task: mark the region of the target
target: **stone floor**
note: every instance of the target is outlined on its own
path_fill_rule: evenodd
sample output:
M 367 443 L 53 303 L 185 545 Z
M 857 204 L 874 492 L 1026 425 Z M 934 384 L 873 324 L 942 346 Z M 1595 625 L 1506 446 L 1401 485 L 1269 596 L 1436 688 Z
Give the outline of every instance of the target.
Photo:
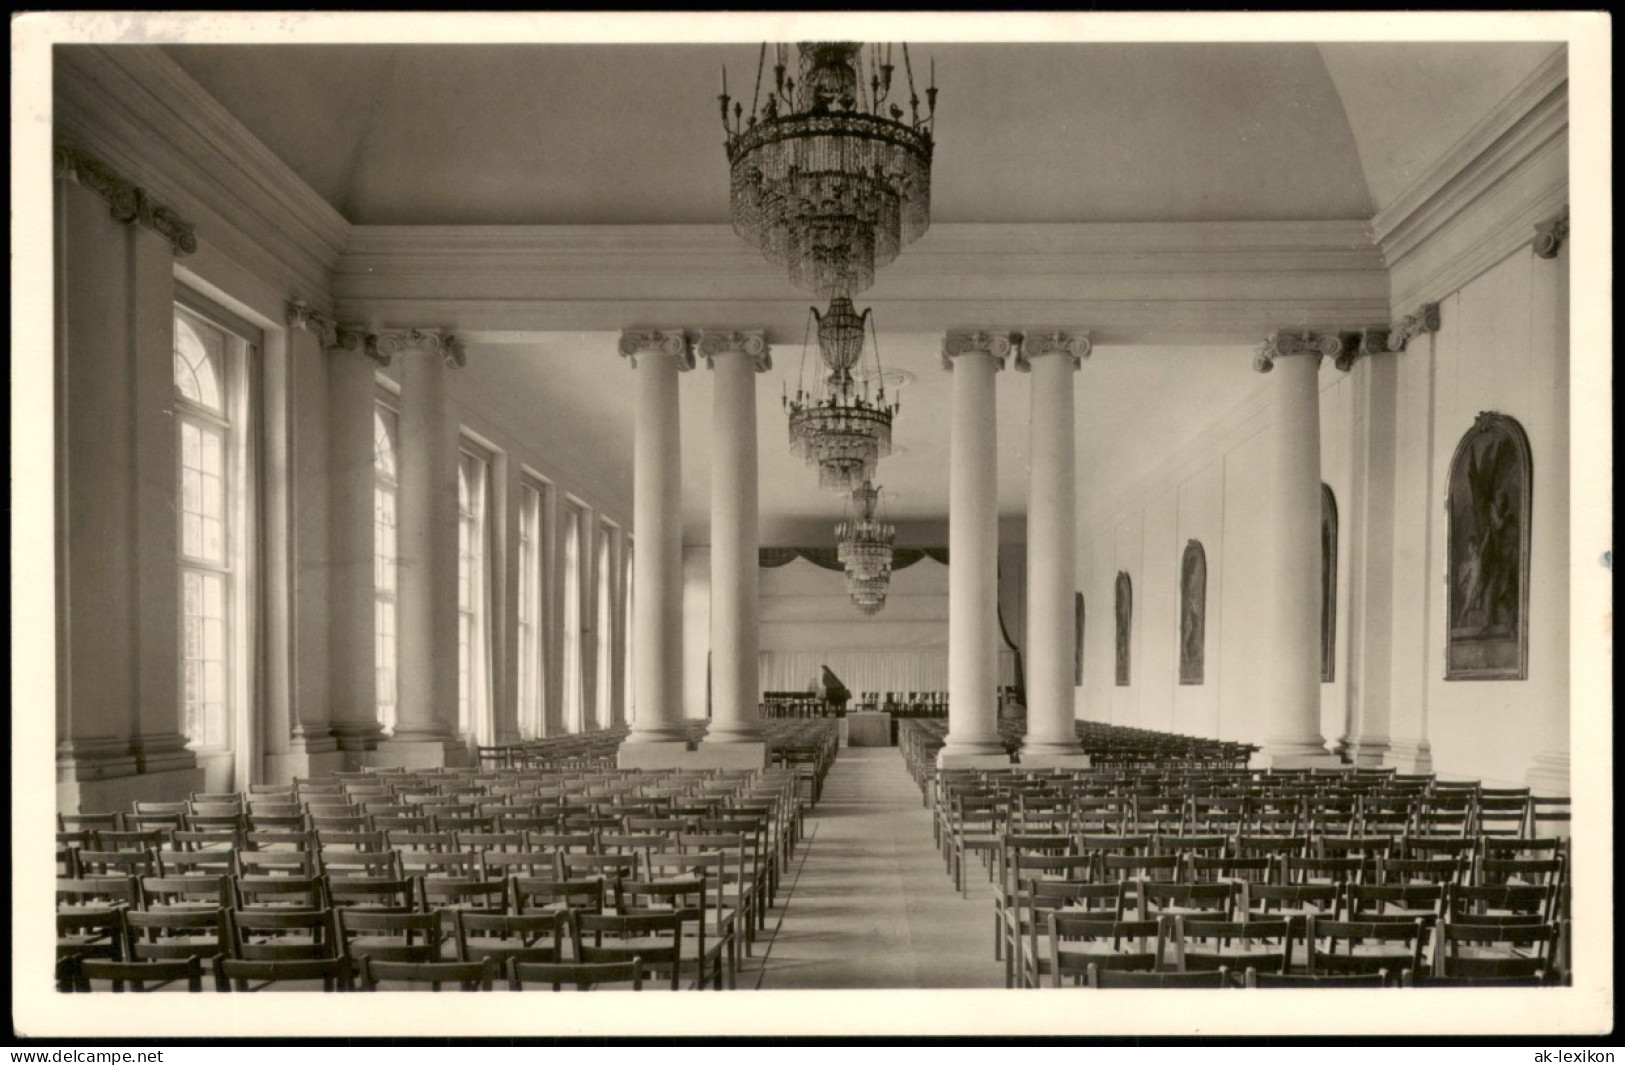
M 984 872 L 973 863 L 968 874 L 968 898 L 956 893 L 932 836 L 931 820 L 896 748 L 842 748 L 826 780 L 820 803 L 807 815 L 806 836 L 783 885 L 764 938 L 758 940 L 752 959 L 742 959 L 739 989 L 1003 988 L 1003 963 L 993 960 L 993 892 Z

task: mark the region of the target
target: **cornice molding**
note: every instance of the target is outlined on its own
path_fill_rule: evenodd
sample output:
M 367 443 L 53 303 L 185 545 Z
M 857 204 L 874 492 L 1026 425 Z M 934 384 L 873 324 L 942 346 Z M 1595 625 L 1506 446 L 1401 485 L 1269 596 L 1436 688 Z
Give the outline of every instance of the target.
M 947 334 L 942 343 L 941 356 L 942 368 L 952 371 L 955 358 L 967 355 L 985 354 L 992 358 L 995 372 L 1003 369 L 1012 348 L 1011 338 L 1006 335 L 981 331 L 954 331 Z
M 88 149 L 191 220 L 203 245 L 235 260 L 266 280 L 296 290 L 326 292 L 350 228 L 345 220 L 156 46 L 64 46 L 56 49 L 53 121 L 60 137 Z
M 1568 49 L 1560 47 L 1490 112 L 1476 124 L 1408 188 L 1371 219 L 1371 234 L 1391 263 L 1415 246 L 1470 199 L 1475 198 L 1520 160 L 1567 127 Z
M 1310 355 L 1318 358 L 1336 358 L 1343 349 L 1343 341 L 1340 335 L 1335 333 L 1318 333 L 1306 331 L 1279 330 L 1267 337 L 1261 346 L 1254 354 L 1253 369 L 1260 373 L 1272 372 L 1275 359 L 1301 355 Z
M 1431 302 L 1422 305 L 1414 312 L 1405 316 L 1391 326 L 1388 339 L 1389 350 L 1397 352 L 1404 351 L 1409 342 L 1417 336 L 1427 333 L 1437 332 L 1441 327 L 1440 303 Z
M 135 223 L 152 230 L 168 241 L 177 257 L 188 255 L 198 250 L 194 229 L 167 207 L 152 200 L 146 190 L 133 184 L 93 154 L 75 147 L 58 143 L 53 150 L 54 173 L 60 179 L 71 180 L 105 199 L 115 220 L 125 224 Z
M 639 355 L 658 355 L 674 358 L 680 371 L 692 370 L 695 366 L 695 360 L 691 345 L 684 331 L 680 329 L 624 329 L 617 344 L 620 355 L 629 359 L 633 368 L 637 368 Z
M 1556 258 L 1563 244 L 1567 242 L 1569 234 L 1569 208 L 1566 204 L 1556 218 L 1536 225 L 1536 235 L 1533 245 L 1534 256 L 1543 259 L 1552 259 Z
M 1567 49 L 1558 50 L 1404 193 L 1376 215 L 1371 224 L 1372 237 L 1380 246 L 1391 275 L 1391 318 L 1403 308 L 1444 298 L 1530 242 L 1530 227 L 1548 218 L 1568 200 L 1568 94 Z
M 1074 371 L 1081 368 L 1082 361 L 1090 355 L 1092 347 L 1088 332 L 1041 331 L 1022 334 L 1015 356 L 1015 368 L 1021 372 L 1030 372 L 1030 359 L 1044 355 L 1057 354 L 1070 357 Z
M 1036 322 L 1089 321 L 1091 342 L 1245 343 L 1284 323 L 1319 328 L 1390 318 L 1387 272 L 1363 222 L 1301 223 L 1206 223 L 936 226 L 885 271 L 866 297 L 890 331 L 936 334 L 978 328 L 1012 333 Z M 630 321 L 736 322 L 763 329 L 770 343 L 800 343 L 806 321 L 806 304 L 726 225 L 677 226 L 437 227 L 357 227 L 333 278 L 337 313 L 349 321 L 389 320 L 415 313 L 464 332 L 617 331 Z
M 702 331 L 698 344 L 700 355 L 704 360 L 708 369 L 713 369 L 715 357 L 732 354 L 744 355 L 752 360 L 757 373 L 772 369 L 771 351 L 763 330 L 746 330 L 742 331 Z

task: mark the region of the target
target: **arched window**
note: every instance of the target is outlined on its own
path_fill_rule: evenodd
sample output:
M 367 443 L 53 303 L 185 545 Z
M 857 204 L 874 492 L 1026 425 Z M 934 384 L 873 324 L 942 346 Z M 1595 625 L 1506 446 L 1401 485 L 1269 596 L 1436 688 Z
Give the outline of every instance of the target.
M 1532 459 L 1526 434 L 1518 422 L 1504 414 L 1482 412 L 1458 445 L 1450 467 L 1447 494 L 1448 618 L 1446 680 L 1527 679 L 1527 620 L 1532 486 Z
M 225 338 L 221 333 L 185 316 L 177 315 L 175 322 L 174 373 L 176 387 L 181 397 L 214 414 L 224 415 L 222 380 Z
M 1180 635 L 1179 684 L 1199 685 L 1204 683 L 1205 659 L 1205 625 L 1207 566 L 1203 544 L 1193 539 L 1188 542 L 1183 554 L 1180 573 Z
M 1115 589 L 1115 608 L 1116 686 L 1126 686 L 1130 685 L 1130 640 L 1132 613 L 1132 590 L 1131 579 L 1126 572 L 1121 571 L 1117 574 Z
M 1074 686 L 1082 686 L 1083 680 L 1085 617 L 1085 600 L 1082 592 L 1075 592 L 1075 624 L 1074 633 L 1075 641 Z
M 374 535 L 375 645 L 375 699 L 380 728 L 391 733 L 396 724 L 398 655 L 397 632 L 397 560 L 398 492 L 396 438 L 399 418 L 393 410 L 379 402 L 374 409 Z
M 1335 678 L 1337 594 L 1338 507 L 1331 488 L 1323 483 L 1321 487 L 1322 515 L 1321 537 L 1322 549 L 1321 679 L 1323 683 L 1331 683 Z

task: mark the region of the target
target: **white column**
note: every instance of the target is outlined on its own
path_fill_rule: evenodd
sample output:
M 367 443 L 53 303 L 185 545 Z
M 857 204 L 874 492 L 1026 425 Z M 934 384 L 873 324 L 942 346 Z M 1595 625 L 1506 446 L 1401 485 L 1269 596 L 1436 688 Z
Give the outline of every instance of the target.
M 695 365 L 688 341 L 680 330 L 624 331 L 619 343 L 619 353 L 630 359 L 635 372 L 634 502 L 633 524 L 638 550 L 635 557 L 633 634 L 635 719 L 618 759 L 622 768 L 652 768 L 679 763 L 685 747 L 682 696 L 682 546 L 678 373 Z
M 1544 359 L 1554 370 L 1533 398 L 1539 421 L 1550 427 L 1549 457 L 1534 456 L 1536 505 L 1531 535 L 1530 574 L 1538 574 L 1529 592 L 1529 679 L 1547 691 L 1541 749 L 1533 753 L 1525 781 L 1537 796 L 1567 796 L 1571 794 L 1571 579 L 1576 565 L 1596 573 L 1597 558 L 1573 557 L 1578 552 L 1590 553 L 1590 544 L 1578 548 L 1571 539 L 1570 422 L 1569 256 L 1566 212 L 1557 246 L 1538 241 L 1532 279 L 1530 332 L 1536 359 Z
M 953 371 L 950 454 L 949 615 L 949 735 L 937 759 L 941 768 L 1006 765 L 1010 762 L 997 733 L 997 557 L 998 535 L 994 374 L 1002 368 L 1011 346 L 1008 337 L 978 332 L 948 334 L 941 349 L 944 368 Z
M 457 616 L 458 604 L 458 510 L 457 503 L 458 433 L 448 405 L 448 361 L 429 351 L 411 351 L 401 361 L 398 533 L 398 688 L 397 721 L 392 740 L 379 748 L 379 760 L 389 764 L 432 765 L 456 758 L 458 690 Z
M 1264 756 L 1272 766 L 1335 765 L 1320 734 L 1321 480 L 1319 453 L 1319 369 L 1322 357 L 1336 357 L 1342 345 L 1337 335 L 1281 332 L 1272 335 L 1254 360 L 1254 369 L 1271 375 L 1272 419 L 1269 434 L 1268 545 L 1269 577 L 1264 589 L 1267 605 L 1263 646 L 1269 684 L 1264 701 Z
M 1031 373 L 1027 542 L 1027 586 L 1026 665 L 1027 729 L 1019 759 L 1024 766 L 1088 765 L 1075 735 L 1074 685 L 1076 556 L 1075 539 L 1076 513 L 1073 375 L 1091 348 L 1086 334 L 1056 333 L 1027 335 L 1016 358 L 1016 369 Z
M 699 341 L 700 352 L 713 374 L 711 521 L 710 537 L 711 581 L 712 720 L 705 744 L 751 745 L 760 751 L 744 752 L 763 765 L 766 753 L 758 707 L 758 478 L 755 374 L 771 368 L 770 351 L 761 331 L 743 332 L 706 332 Z
M 331 336 L 320 337 L 329 359 L 329 605 L 331 620 L 329 628 L 330 698 L 333 731 L 342 750 L 371 750 L 382 737 L 376 702 L 375 662 L 374 425 L 376 403 L 375 364 L 359 352 L 340 345 L 336 328 Z M 289 310 L 289 324 L 309 328 L 295 311 Z M 320 321 L 313 327 L 320 334 Z
M 1357 766 L 1382 766 L 1390 748 L 1391 636 L 1393 621 L 1394 528 L 1397 490 L 1395 474 L 1398 356 L 1389 352 L 1387 327 L 1345 336 L 1337 368 L 1350 373 L 1354 394 L 1354 456 L 1347 524 L 1351 580 L 1349 615 L 1348 670 L 1353 693 L 1347 739 L 1348 753 Z

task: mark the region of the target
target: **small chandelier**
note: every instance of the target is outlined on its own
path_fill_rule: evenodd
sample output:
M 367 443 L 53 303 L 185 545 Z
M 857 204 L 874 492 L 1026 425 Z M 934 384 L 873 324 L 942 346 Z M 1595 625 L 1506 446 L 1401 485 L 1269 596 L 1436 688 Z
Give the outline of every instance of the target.
M 805 337 L 797 393 L 782 400 L 789 417 L 789 440 L 792 453 L 818 469 L 821 488 L 846 494 L 873 478 L 879 459 L 891 453 L 892 421 L 901 404 L 888 401 L 879 366 L 878 341 L 870 309 L 858 315 L 848 297 L 834 297 L 826 314 L 810 309 L 811 320 L 816 322 L 821 369 L 815 370 L 810 385 L 805 381 L 808 343 Z M 852 370 L 861 363 L 866 322 L 873 340 L 874 370 L 860 378 Z
M 836 526 L 837 554 L 849 576 L 864 580 L 890 577 L 896 531 L 894 525 L 874 520 L 880 490 L 867 481 L 852 493 L 851 502 L 857 516 L 841 522 Z
M 850 599 L 860 612 L 867 616 L 872 616 L 884 609 L 889 583 L 889 576 L 870 578 L 861 578 L 848 574 L 847 585 Z
M 772 83 L 764 101 L 761 94 L 768 45 L 762 45 L 749 115 L 728 96 L 725 67 L 720 104 L 730 170 L 731 212 L 735 232 L 758 247 L 770 261 L 787 266 L 791 282 L 828 299 L 859 294 L 873 285 L 876 268 L 887 264 L 928 229 L 935 101 L 934 59 L 923 118 L 906 43 L 902 51 L 909 95 L 907 111 L 889 100 L 894 72 L 890 45 L 816 41 L 797 44 L 799 80 L 787 76 L 788 45 L 776 44 Z

